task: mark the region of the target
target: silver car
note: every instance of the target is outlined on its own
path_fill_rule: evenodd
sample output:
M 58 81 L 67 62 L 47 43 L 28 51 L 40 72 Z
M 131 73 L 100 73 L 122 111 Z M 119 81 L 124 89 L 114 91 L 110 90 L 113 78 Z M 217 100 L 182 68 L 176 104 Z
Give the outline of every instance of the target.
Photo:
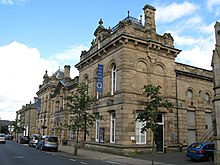
M 36 148 L 38 148 L 43 151 L 44 150 L 52 150 L 56 152 L 58 151 L 58 146 L 59 146 L 58 142 L 58 138 L 54 136 L 43 136 L 38 142 Z
M 31 147 L 36 147 L 38 141 L 40 137 L 40 135 L 38 134 L 33 134 L 35 135 L 31 135 L 33 136 L 31 137 L 28 145 Z
M 6 139 L 5 134 L 0 134 L 0 143 L 6 144 L 4 143 L 6 143 Z

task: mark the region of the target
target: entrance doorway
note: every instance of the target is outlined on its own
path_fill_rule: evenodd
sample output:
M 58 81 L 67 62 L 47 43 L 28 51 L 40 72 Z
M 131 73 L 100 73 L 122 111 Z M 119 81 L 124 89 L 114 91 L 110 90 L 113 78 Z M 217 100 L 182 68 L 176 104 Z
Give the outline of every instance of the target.
M 156 151 L 159 152 L 163 152 L 164 146 L 164 127 L 163 129 L 164 123 L 163 114 L 158 114 L 157 119 L 158 123 L 158 127 L 156 131 L 155 138 Z

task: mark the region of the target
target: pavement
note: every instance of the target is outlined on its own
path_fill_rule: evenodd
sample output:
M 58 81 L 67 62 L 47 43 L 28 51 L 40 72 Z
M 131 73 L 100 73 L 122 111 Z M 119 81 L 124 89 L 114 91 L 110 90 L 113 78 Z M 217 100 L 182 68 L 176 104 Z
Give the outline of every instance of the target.
M 74 147 L 72 146 L 64 146 L 60 145 L 59 148 L 59 154 L 66 156 L 73 159 L 96 159 L 105 161 L 113 164 L 132 165 L 152 165 L 152 158 L 150 154 L 144 158 L 137 158 L 125 156 L 121 156 L 112 154 L 102 153 L 102 152 L 86 150 L 82 149 L 78 149 L 78 153 L 77 156 L 74 156 Z M 174 165 L 172 164 L 166 163 L 154 161 L 154 165 Z M 166 154 L 163 154 L 159 155 L 157 154 L 154 160 L 158 160 L 157 159 L 156 157 L 160 157 L 162 159 L 164 158 L 160 156 L 162 155 L 162 156 Z

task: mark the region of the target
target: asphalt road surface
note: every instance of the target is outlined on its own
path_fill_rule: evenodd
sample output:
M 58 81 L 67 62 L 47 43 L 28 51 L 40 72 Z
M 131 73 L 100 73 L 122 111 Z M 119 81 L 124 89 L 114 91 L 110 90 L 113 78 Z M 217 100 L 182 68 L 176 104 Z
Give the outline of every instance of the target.
M 7 141 L 7 143 L 5 144 L 0 144 L 0 165 L 112 165 L 112 163 L 109 163 L 105 161 L 97 160 L 87 160 L 89 159 L 84 160 L 80 159 L 80 160 L 71 159 L 67 157 L 58 155 L 54 152 L 44 151 L 43 152 L 34 148 L 28 147 L 27 145 L 17 144 L 16 142 L 12 141 Z

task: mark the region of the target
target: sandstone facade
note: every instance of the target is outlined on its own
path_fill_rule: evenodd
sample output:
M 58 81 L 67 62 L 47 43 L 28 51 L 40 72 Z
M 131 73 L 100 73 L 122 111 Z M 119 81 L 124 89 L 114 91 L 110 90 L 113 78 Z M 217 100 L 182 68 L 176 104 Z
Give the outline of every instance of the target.
M 18 124 L 21 124 L 24 128 L 25 129 L 23 133 L 20 135 L 27 136 L 28 136 L 34 133 L 35 133 L 36 125 L 37 109 L 37 104 L 36 99 L 35 97 L 34 103 L 29 102 L 31 103 L 24 105 L 23 105 L 21 109 L 17 111 L 16 112 L 16 117 L 18 120 L 19 118 L 21 122 Z
M 158 117 L 159 126 L 158 135 L 156 142 L 158 151 L 163 151 L 165 144 L 170 150 L 180 145 L 187 146 L 190 142 L 198 141 L 205 131 L 212 128 L 212 120 L 213 78 L 212 71 L 207 70 L 175 62 L 175 59 L 180 51 L 174 47 L 173 38 L 168 32 L 161 35 L 157 34 L 154 15 L 156 9 L 147 4 L 144 8 L 145 19 L 142 25 L 142 21 L 129 16 L 121 21 L 113 29 L 106 29 L 103 25 L 103 21 L 99 20 L 99 25 L 94 33 L 95 38 L 92 42 L 91 48 L 87 51 L 82 51 L 80 62 L 75 66 L 79 71 L 79 82 L 87 81 L 89 85 L 89 93 L 97 97 L 97 103 L 95 108 L 92 113 L 97 113 L 97 119 L 96 124 L 88 139 L 88 146 L 105 150 L 107 148 L 115 148 L 120 149 L 117 151 L 135 149 L 139 150 L 151 147 L 152 143 L 152 133 L 149 131 L 144 134 L 140 134 L 140 123 L 136 121 L 136 116 L 138 112 L 144 110 L 143 102 L 148 98 L 143 96 L 143 86 L 148 84 L 161 85 L 161 92 L 164 97 L 173 103 L 174 107 L 171 112 L 161 108 Z M 97 73 L 98 63 L 103 66 L 102 92 L 97 92 L 97 88 L 101 88 L 99 84 L 97 87 Z M 99 120 L 98 116 L 102 116 L 105 120 Z

